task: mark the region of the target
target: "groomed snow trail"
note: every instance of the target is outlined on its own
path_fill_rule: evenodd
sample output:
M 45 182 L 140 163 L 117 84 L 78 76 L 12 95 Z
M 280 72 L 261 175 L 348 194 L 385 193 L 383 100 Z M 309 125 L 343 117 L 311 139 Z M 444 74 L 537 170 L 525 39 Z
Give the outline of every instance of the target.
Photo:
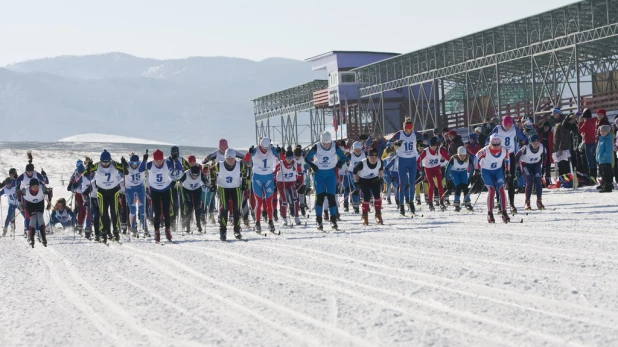
M 613 225 L 618 211 L 618 193 L 598 194 L 592 187 L 578 190 L 544 191 L 544 205 L 557 210 L 535 211 L 511 217 L 514 224 L 486 224 L 484 195 L 480 197 L 476 212 L 430 212 L 421 204 L 423 217 L 402 219 L 391 205 L 385 205 L 385 226 L 362 227 L 359 215 L 344 214 L 340 226 L 345 232 L 323 233 L 313 230 L 313 218 L 306 219 L 308 226 L 282 230 L 282 235 L 264 237 L 248 231 L 242 233 L 250 242 L 219 242 L 215 225 L 206 225 L 207 235 L 174 236 L 178 243 L 159 246 L 141 238 L 108 247 L 78 238 L 65 229 L 50 235 L 47 249 L 37 243 L 32 250 L 21 235 L 22 217 L 17 218 L 17 238 L 0 238 L 0 346 L 60 345 L 65 346 L 190 346 L 194 345 L 259 346 L 618 346 L 618 233 Z M 35 156 L 51 177 L 55 198 L 68 197 L 56 174 L 69 175 L 77 153 L 54 153 L 53 160 L 43 150 Z M 0 169 L 15 165 L 21 172 L 24 155 L 0 149 Z M 516 203 L 523 206 L 523 195 L 516 195 Z M 8 208 L 3 197 L 3 217 Z

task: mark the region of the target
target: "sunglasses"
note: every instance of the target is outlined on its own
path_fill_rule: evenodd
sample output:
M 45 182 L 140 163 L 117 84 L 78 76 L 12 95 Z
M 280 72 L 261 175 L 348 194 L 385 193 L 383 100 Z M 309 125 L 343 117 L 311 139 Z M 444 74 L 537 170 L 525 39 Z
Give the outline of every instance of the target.
M 101 164 L 106 167 L 110 165 L 111 163 L 111 161 L 101 161 Z
M 499 146 L 502 144 L 500 143 L 493 143 L 490 145 L 495 146 Z

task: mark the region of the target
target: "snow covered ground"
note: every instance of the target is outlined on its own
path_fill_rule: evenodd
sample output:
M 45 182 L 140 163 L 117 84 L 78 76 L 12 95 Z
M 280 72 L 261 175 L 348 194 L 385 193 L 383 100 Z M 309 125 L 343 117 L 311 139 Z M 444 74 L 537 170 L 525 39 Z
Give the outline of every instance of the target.
M 385 227 L 362 227 L 358 216 L 344 213 L 341 227 L 345 232 L 324 234 L 313 230 L 311 218 L 307 228 L 284 229 L 281 236 L 262 237 L 250 232 L 243 232 L 249 242 L 219 243 L 215 225 L 207 225 L 208 235 L 174 236 L 179 244 L 160 246 L 142 239 L 108 247 L 74 237 L 71 231 L 61 231 L 49 237 L 49 247 L 30 249 L 23 237 L 0 239 L 0 346 L 62 345 L 67 346 L 190 346 L 194 345 L 279 346 L 608 346 L 618 346 L 618 238 L 615 225 L 618 208 L 618 193 L 598 195 L 592 187 L 578 190 L 545 191 L 544 202 L 549 210 L 518 215 L 523 223 L 488 225 L 485 220 L 485 195 L 480 196 L 474 213 L 430 212 L 422 205 L 424 218 L 399 219 L 393 205 L 385 205 Z M 35 167 L 44 166 L 55 188 L 55 197 L 69 196 L 58 180 L 62 173 L 66 179 L 81 152 L 74 150 L 62 151 L 35 150 Z M 6 173 L 12 165 L 21 171 L 25 165 L 25 150 L 0 149 L 0 170 Z M 523 197 L 519 194 L 515 200 L 523 208 Z M 4 216 L 7 202 L 3 197 Z

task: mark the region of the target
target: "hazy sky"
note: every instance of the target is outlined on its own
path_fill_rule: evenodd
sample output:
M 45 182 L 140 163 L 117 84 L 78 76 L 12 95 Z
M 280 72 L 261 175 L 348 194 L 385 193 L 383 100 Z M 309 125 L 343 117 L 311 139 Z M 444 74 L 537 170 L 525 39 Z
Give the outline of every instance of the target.
M 307 1 L 289 0 L 108 0 L 104 1 L 48 0 L 0 0 L 0 66 L 29 59 L 65 55 L 79 55 L 119 51 L 143 57 L 162 58 L 179 58 L 191 56 L 232 56 L 259 60 L 273 56 L 303 59 L 332 50 L 363 50 L 397 52 L 404 53 L 555 8 L 574 2 L 569 0 L 444 0 L 440 1 L 396 0 L 311 0 Z

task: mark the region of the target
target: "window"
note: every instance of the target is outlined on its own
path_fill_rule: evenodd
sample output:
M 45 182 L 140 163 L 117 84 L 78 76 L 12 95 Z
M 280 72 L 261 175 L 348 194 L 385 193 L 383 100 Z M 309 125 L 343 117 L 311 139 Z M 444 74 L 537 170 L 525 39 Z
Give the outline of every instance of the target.
M 356 83 L 356 77 L 355 73 L 351 72 L 347 72 L 345 73 L 341 73 L 341 83 Z

